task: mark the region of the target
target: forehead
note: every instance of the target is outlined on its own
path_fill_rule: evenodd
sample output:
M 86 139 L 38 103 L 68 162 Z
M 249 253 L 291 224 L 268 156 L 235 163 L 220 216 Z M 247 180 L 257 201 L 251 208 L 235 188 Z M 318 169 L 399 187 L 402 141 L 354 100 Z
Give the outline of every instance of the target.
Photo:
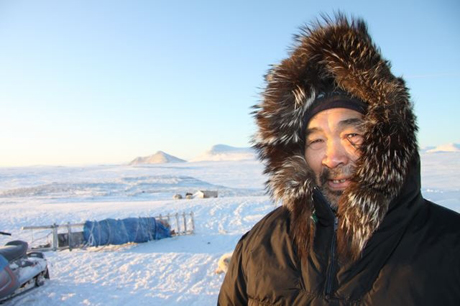
M 329 128 L 352 125 L 356 125 L 357 123 L 362 121 L 363 115 L 359 112 L 350 109 L 344 108 L 332 108 L 320 112 L 313 117 L 309 122 L 307 128 L 308 130 L 315 129 L 324 129 L 325 127 Z

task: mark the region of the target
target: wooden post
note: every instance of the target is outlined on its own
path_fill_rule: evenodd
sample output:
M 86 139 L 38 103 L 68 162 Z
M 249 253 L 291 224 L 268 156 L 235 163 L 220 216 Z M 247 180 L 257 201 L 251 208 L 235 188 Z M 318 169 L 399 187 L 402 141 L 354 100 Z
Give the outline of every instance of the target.
M 193 210 L 190 214 L 191 217 L 192 229 L 191 233 L 194 233 L 195 227 L 194 217 Z
M 72 251 L 72 233 L 71 229 L 70 222 L 67 223 L 68 235 L 68 243 L 69 251 Z
M 58 226 L 55 222 L 53 225 L 53 251 L 56 251 L 58 247 L 58 236 L 57 234 Z
M 187 234 L 187 225 L 185 211 L 183 214 L 184 229 L 184 234 Z
M 180 235 L 180 226 L 179 219 L 178 215 L 179 217 L 178 213 L 175 214 L 176 220 L 177 230 L 177 234 Z

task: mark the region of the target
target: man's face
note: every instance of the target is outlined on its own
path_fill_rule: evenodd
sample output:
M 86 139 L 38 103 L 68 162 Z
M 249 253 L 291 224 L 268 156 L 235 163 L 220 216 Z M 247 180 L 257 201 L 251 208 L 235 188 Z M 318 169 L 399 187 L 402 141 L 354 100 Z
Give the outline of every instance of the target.
M 332 207 L 337 207 L 339 199 L 346 187 L 350 185 L 350 179 L 355 170 L 355 163 L 360 155 L 359 147 L 363 139 L 362 114 L 356 111 L 344 108 L 333 108 L 321 112 L 315 115 L 309 122 L 307 127 L 305 155 L 308 164 L 315 174 L 316 182 L 322 191 L 324 195 L 329 201 Z

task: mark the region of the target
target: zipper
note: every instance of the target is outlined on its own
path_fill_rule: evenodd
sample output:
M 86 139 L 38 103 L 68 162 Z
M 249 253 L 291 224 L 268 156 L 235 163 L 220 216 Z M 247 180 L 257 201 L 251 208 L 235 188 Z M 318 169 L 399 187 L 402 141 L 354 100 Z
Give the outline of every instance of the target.
M 338 224 L 338 219 L 336 215 L 334 218 L 334 228 L 333 235 L 330 247 L 330 250 L 328 266 L 326 278 L 325 289 L 325 295 L 326 299 L 330 299 L 333 288 L 333 285 L 335 277 L 336 271 L 336 235 Z

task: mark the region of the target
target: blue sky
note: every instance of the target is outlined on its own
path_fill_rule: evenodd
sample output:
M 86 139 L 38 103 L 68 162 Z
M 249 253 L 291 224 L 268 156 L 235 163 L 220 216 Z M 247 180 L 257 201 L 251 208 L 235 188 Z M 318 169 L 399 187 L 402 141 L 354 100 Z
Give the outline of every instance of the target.
M 250 107 L 259 102 L 263 78 L 269 67 L 286 57 L 300 26 L 314 20 L 321 13 L 332 14 L 339 9 L 346 14 L 364 18 L 375 41 L 385 58 L 391 61 L 394 74 L 405 78 L 411 91 L 419 124 L 419 143 L 421 147 L 460 141 L 459 99 L 460 70 L 460 2 L 456 0 L 425 1 L 325 1 L 97 1 L 0 1 L 0 166 L 100 164 L 126 163 L 138 156 L 150 155 L 159 150 L 189 160 L 218 143 L 246 147 L 255 129 Z

